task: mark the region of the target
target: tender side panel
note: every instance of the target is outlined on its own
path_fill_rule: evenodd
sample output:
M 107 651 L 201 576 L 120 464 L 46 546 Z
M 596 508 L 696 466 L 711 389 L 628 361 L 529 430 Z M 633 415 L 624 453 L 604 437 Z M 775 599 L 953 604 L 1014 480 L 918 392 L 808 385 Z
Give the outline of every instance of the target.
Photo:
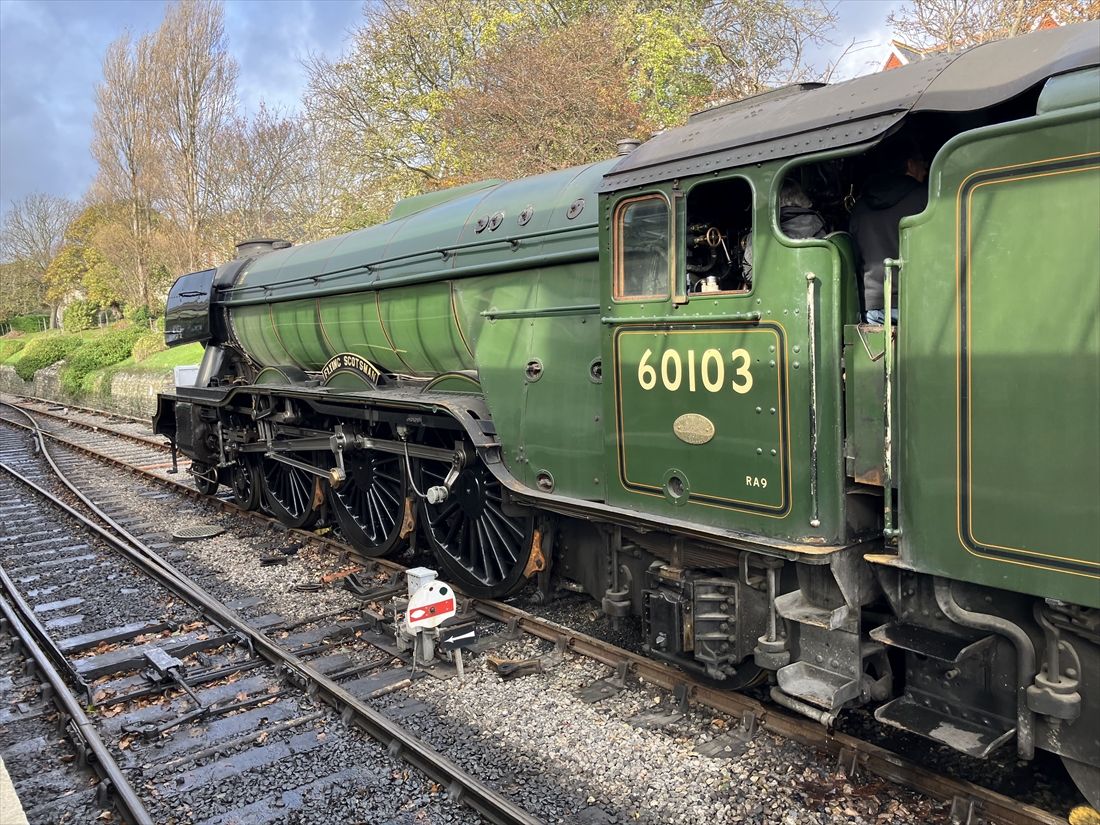
M 903 232 L 902 315 L 899 350 L 899 479 L 904 557 L 916 568 L 972 581 L 1089 605 L 1100 605 L 1100 268 L 1100 124 L 1093 111 L 1090 116 L 1061 113 L 971 133 L 947 145 L 933 167 L 931 208 Z M 953 255 L 942 254 L 945 238 L 953 239 Z
M 1100 573 L 1100 548 L 1081 539 L 1100 536 L 1100 273 L 1100 158 L 1100 154 L 1000 170 L 973 177 L 960 190 L 959 261 L 959 431 L 960 437 L 958 513 L 961 542 L 973 553 L 992 559 L 1042 564 L 1095 576 Z

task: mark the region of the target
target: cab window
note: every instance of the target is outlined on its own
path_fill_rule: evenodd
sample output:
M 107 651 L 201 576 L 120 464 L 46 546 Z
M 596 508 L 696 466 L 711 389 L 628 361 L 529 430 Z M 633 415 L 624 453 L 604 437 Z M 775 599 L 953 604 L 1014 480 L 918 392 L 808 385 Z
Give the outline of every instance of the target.
M 668 202 L 660 194 L 626 200 L 617 207 L 615 215 L 615 297 L 619 299 L 661 298 L 669 295 L 670 271 L 669 260 L 670 226 Z
M 698 184 L 690 189 L 686 203 L 685 264 L 688 294 L 748 292 L 752 284 L 752 254 L 753 190 L 748 181 L 742 178 L 731 178 Z

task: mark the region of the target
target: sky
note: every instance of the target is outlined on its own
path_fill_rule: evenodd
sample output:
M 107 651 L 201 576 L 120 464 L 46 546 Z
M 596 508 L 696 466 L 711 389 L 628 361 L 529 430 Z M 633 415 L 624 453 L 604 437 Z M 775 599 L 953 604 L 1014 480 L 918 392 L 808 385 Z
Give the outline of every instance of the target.
M 100 62 L 108 44 L 128 30 L 136 37 L 155 29 L 163 17 L 164 0 L 0 0 L 0 217 L 13 202 L 37 191 L 77 199 L 88 189 L 96 170 L 90 151 L 95 86 L 101 78 Z M 335 57 L 343 52 L 350 33 L 361 22 L 363 3 L 358 0 L 226 0 L 226 31 L 230 49 L 240 65 L 238 92 L 243 111 L 254 111 L 261 101 L 293 111 L 298 107 L 307 79 L 301 60 L 312 53 Z M 885 45 L 890 35 L 885 19 L 892 9 L 903 3 L 890 0 L 842 0 L 838 3 L 839 25 L 832 39 L 840 44 L 856 39 L 865 47 L 845 56 L 834 79 L 844 79 L 878 69 L 885 57 Z M 836 47 L 814 56 L 822 65 L 836 59 L 842 48 Z

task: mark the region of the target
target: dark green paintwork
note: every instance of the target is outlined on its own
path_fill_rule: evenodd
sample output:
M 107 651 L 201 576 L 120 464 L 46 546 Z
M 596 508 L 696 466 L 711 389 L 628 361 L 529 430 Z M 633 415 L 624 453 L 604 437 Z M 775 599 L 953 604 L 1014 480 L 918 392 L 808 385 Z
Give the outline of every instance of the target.
M 901 552 L 905 563 L 925 571 L 1094 606 L 1100 605 L 1100 211 L 1100 109 L 1093 104 L 960 135 L 941 150 L 932 167 L 933 198 L 926 212 L 907 221 L 902 246 L 901 326 L 897 381 Z
M 858 304 L 851 243 L 845 234 L 796 242 L 780 236 L 773 205 L 788 167 L 829 157 L 823 154 L 595 196 L 600 177 L 613 162 L 470 191 L 343 238 L 263 256 L 250 266 L 243 283 L 269 285 L 275 304 L 238 291 L 229 300 L 235 335 L 260 363 L 316 370 L 337 352 L 357 353 L 390 372 L 432 377 L 448 371 L 476 371 L 511 473 L 531 487 L 541 471 L 553 476 L 555 493 L 609 503 L 635 511 L 814 546 L 830 546 L 863 538 L 871 526 L 869 496 L 849 497 L 850 476 L 872 486 L 882 465 L 883 359 L 871 359 L 855 334 Z M 1080 83 L 1071 77 L 1042 95 L 1047 114 L 961 135 L 945 146 L 933 163 L 931 205 L 903 231 L 902 318 L 894 393 L 895 479 L 900 492 L 900 563 L 917 570 L 1088 604 L 1100 604 L 1100 586 L 1088 566 L 1098 564 L 1100 481 L 1100 239 L 1100 172 L 1079 170 L 1026 181 L 1006 181 L 977 188 L 967 208 L 972 227 L 971 395 L 958 393 L 956 250 L 959 187 L 977 171 L 1098 151 L 1097 108 L 1064 110 L 1081 99 Z M 671 202 L 673 239 L 685 236 L 684 193 L 725 176 L 743 175 L 753 190 L 755 284 L 747 294 L 684 294 L 682 248 L 667 299 L 625 302 L 612 300 L 611 215 L 621 199 L 658 192 Z M 967 550 L 961 540 L 958 434 L 960 403 L 971 415 L 970 540 L 1060 556 L 1079 570 Z M 714 427 L 714 437 L 700 445 L 676 436 L 680 417 L 704 416 Z M 711 392 L 703 383 L 703 356 L 710 349 L 721 355 L 722 383 Z M 681 379 L 674 390 L 662 382 L 662 358 L 673 349 L 679 354 Z M 647 350 L 657 379 L 651 390 L 640 387 L 639 366 Z M 352 276 L 324 276 L 313 289 L 299 278 L 353 266 Z M 499 238 L 476 223 L 503 212 Z M 586 201 L 574 227 L 565 213 L 576 197 Z M 753 381 L 746 393 L 732 389 L 746 380 L 734 368 L 746 365 Z M 867 336 L 872 354 L 882 349 L 882 332 Z M 532 223 L 518 228 L 518 214 L 533 205 Z M 541 367 L 536 381 L 524 373 L 534 359 Z M 710 356 L 708 380 L 717 381 L 716 356 Z M 602 380 L 591 370 L 602 359 Z

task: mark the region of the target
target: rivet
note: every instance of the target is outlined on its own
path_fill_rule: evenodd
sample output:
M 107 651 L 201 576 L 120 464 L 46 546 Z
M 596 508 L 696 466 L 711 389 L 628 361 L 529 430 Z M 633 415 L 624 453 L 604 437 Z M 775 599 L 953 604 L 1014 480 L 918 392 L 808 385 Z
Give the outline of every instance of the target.
M 775 413 L 776 415 L 776 408 L 772 407 L 771 409 L 770 407 L 770 414 L 774 415 Z
M 755 409 L 757 414 L 759 414 L 762 412 L 762 408 L 758 406 Z
M 762 455 L 762 448 L 757 448 L 756 452 L 758 456 L 759 455 Z
M 793 352 L 798 354 L 801 350 L 799 345 L 795 345 L 793 348 Z
M 771 449 L 770 453 L 771 453 L 772 456 L 776 456 L 777 452 L 775 449 Z
M 799 361 L 794 361 L 792 365 L 795 370 L 799 369 L 800 365 Z

